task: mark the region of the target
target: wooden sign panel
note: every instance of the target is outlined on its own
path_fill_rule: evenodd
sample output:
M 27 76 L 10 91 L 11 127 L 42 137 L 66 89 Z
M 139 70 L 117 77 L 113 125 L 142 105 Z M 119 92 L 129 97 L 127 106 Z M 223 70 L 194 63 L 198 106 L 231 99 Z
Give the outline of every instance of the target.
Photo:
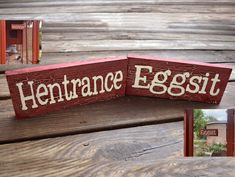
M 15 111 L 17 118 L 24 118 L 31 117 L 77 105 L 82 105 L 99 101 L 107 100 L 125 95 L 127 67 L 127 57 L 120 57 L 118 58 L 104 59 L 94 60 L 83 62 L 68 63 L 43 66 L 15 70 L 6 72 L 7 79 Z
M 231 73 L 232 69 L 226 66 L 218 65 L 207 64 L 198 62 L 190 62 L 171 60 L 164 60 L 156 58 L 130 55 L 128 57 L 128 72 L 126 94 L 128 95 L 149 96 L 172 99 L 176 99 L 194 101 L 204 102 L 216 104 L 220 102 L 227 84 L 229 77 Z
M 218 129 L 200 129 L 199 135 L 200 134 L 202 136 L 218 136 Z
M 25 24 L 11 24 L 11 29 L 14 30 L 21 30 L 25 29 L 26 25 L 25 27 Z

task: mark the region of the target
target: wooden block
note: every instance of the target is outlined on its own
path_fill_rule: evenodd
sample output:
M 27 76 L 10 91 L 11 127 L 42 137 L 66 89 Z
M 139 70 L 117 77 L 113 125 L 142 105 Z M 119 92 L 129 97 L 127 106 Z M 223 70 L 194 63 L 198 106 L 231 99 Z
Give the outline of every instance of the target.
M 127 57 L 116 57 L 118 58 L 100 59 L 80 62 L 60 64 L 51 65 L 7 71 L 6 75 L 17 119 L 18 118 L 24 118 L 31 117 L 77 105 L 82 105 L 99 101 L 107 100 L 125 95 L 127 67 Z
M 128 55 L 128 72 L 126 92 L 127 95 L 147 96 L 164 98 L 173 99 L 179 99 L 184 100 L 204 102 L 216 104 L 220 103 L 222 97 L 232 70 L 230 67 L 222 65 L 215 65 L 204 63 L 198 62 L 175 61 L 171 59 L 167 60 L 166 59 L 162 60 L 158 58 L 142 56 Z

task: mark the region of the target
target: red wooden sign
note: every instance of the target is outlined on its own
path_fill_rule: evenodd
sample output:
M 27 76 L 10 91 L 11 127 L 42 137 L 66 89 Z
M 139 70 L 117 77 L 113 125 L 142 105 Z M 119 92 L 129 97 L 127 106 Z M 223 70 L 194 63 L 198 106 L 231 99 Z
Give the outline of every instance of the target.
M 11 29 L 14 30 L 21 30 L 25 29 L 26 25 L 25 27 L 25 24 L 11 24 Z
M 125 95 L 127 67 L 127 57 L 120 57 L 116 58 L 94 60 L 83 62 L 68 63 L 43 66 L 15 70 L 6 72 L 7 79 L 15 111 L 17 118 L 25 118 L 34 116 L 72 106 L 78 105 L 82 105 L 99 101 L 107 100 Z
M 226 66 L 218 65 L 207 64 L 198 62 L 190 62 L 171 60 L 165 60 L 157 58 L 129 55 L 128 58 L 128 72 L 126 93 L 127 95 L 150 96 L 163 98 L 176 99 L 180 99 L 184 100 L 205 102 L 209 103 L 218 104 L 221 100 L 229 78 L 231 73 L 232 69 Z
M 18 118 L 30 117 L 57 110 L 75 105 L 81 105 L 114 98 L 120 96 L 129 95 L 150 96 L 173 99 L 182 99 L 192 101 L 198 101 L 218 104 L 222 97 L 232 70 L 228 67 L 195 62 L 191 62 L 168 60 L 164 60 L 150 57 L 128 56 L 109 59 L 102 59 L 83 62 L 69 63 L 35 67 L 11 71 L 7 71 L 6 74 L 11 95 L 15 111 Z
M 218 129 L 200 129 L 199 135 L 200 134 L 202 136 L 218 136 Z

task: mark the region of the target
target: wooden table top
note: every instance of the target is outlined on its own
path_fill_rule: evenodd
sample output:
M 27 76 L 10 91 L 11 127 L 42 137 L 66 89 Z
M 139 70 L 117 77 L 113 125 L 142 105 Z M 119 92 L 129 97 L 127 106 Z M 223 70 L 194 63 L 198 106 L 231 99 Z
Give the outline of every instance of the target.
M 224 95 L 219 105 L 182 101 L 173 101 L 165 99 L 129 96 L 110 101 L 97 103 L 68 109 L 31 119 L 21 120 L 16 120 L 4 72 L 10 69 L 33 66 L 31 65 L 1 65 L 0 71 L 0 176 L 144 176 L 196 176 L 235 176 L 235 158 L 183 158 L 183 111 L 187 108 L 235 108 L 235 72 L 233 71 Z M 43 19 L 43 50 L 41 65 L 116 56 L 131 53 L 185 60 L 201 61 L 216 64 L 224 63 L 235 68 L 235 2 L 231 0 L 210 0 L 206 1 L 202 0 L 120 0 L 116 1 L 108 0 L 73 0 L 65 1 L 57 0 L 53 1 L 45 0 L 0 0 L 0 19 Z

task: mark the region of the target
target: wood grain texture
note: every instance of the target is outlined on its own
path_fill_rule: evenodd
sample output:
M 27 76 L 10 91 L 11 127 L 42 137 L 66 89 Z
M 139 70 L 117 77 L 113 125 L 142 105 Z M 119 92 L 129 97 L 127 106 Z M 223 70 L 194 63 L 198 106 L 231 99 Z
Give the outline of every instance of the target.
M 62 23 L 57 23 L 50 27 L 49 22 L 45 28 L 43 28 L 43 40 L 46 41 L 67 41 L 74 40 L 76 37 L 76 40 L 185 40 L 183 39 L 200 41 L 204 42 L 205 41 L 209 41 L 222 42 L 220 41 L 229 42 L 233 42 L 235 39 L 235 37 L 231 35 L 225 34 L 201 34 L 204 33 L 199 31 L 194 33 L 187 32 L 189 33 L 178 32 L 150 31 L 137 31 L 133 30 L 133 31 L 128 30 L 124 31 L 109 31 L 103 30 L 105 31 L 99 31 L 98 34 L 91 31 L 83 31 L 76 26 L 73 26 L 73 24 L 66 24 L 71 27 L 70 28 L 64 25 L 67 25 Z M 79 28 L 82 28 L 82 24 L 81 27 Z M 219 28 L 219 26 L 216 27 Z
M 1 87 L 0 92 L 0 100 L 3 99 L 10 99 L 10 94 L 7 82 L 5 75 L 1 74 L 0 75 L 0 89 Z
M 134 55 L 128 55 L 128 69 L 127 80 L 126 93 L 127 95 L 144 96 L 183 100 L 205 102 L 215 104 L 219 104 L 222 97 L 232 70 L 231 68 L 225 65 L 215 65 L 198 62 L 178 60 L 180 61 L 176 61 L 173 59 L 162 59 L 157 57 L 153 57 Z
M 129 166 L 129 168 L 136 163 L 148 164 L 162 158 L 170 160 L 168 159 L 178 158 L 182 156 L 183 136 L 183 122 L 172 123 L 155 125 L 131 128 L 111 131 L 99 132 L 87 134 L 46 139 L 38 141 L 31 141 L 19 143 L 0 145 L 0 155 L 3 157 L 0 161 L 0 166 L 1 174 L 5 176 L 66 176 L 101 176 L 102 174 L 105 176 L 118 176 L 122 174 L 118 171 L 122 168 L 123 173 L 127 167 L 124 168 L 123 164 Z M 109 165 L 113 163 L 123 166 L 110 170 Z M 117 170 L 115 175 L 108 174 Z M 155 137 L 158 133 L 159 137 Z
M 202 13 L 157 13 L 153 12 L 145 13 L 140 12 L 134 13 L 111 13 L 77 13 L 63 12 L 59 13 L 55 9 L 52 13 L 36 14 L 30 13 L 26 15 L 22 14 L 15 14 L 1 15 L 0 18 L 19 19 L 21 18 L 26 19 L 44 19 L 43 30 L 43 43 L 42 47 L 44 52 L 65 52 L 88 51 L 121 50 L 157 50 L 168 49 L 181 50 L 185 49 L 218 50 L 234 50 L 234 13 L 226 14 L 206 13 L 206 16 Z
M 7 71 L 6 74 L 7 79 L 12 101 L 17 118 L 28 118 L 48 113 L 70 107 L 75 106 L 93 103 L 95 102 L 113 99 L 125 95 L 127 67 L 128 62 L 126 57 L 120 57 L 116 58 L 110 58 L 91 60 L 82 62 L 66 63 L 43 66 Z
M 36 156 L 44 158 L 48 157 L 57 159 L 78 158 L 85 160 L 90 157 L 120 161 L 124 160 L 131 161 L 138 159 L 154 160 L 156 158 L 179 157 L 183 155 L 183 151 L 181 146 L 183 146 L 183 123 L 181 120 L 180 122 L 176 122 L 154 125 L 136 127 L 117 130 L 107 131 L 77 135 L 65 136 L 64 137 L 52 138 L 34 141 L 28 141 L 20 143 L 8 144 L 0 145 L 0 153 L 2 156 L 1 161 L 10 161 L 20 159 L 28 159 L 36 157 Z M 13 149 L 19 149 L 12 154 Z M 165 154 L 163 154 L 164 148 L 166 148 Z M 158 138 L 155 134 L 159 134 Z M 153 157 L 150 157 L 152 153 Z
M 169 41 L 163 40 L 143 40 L 145 41 L 139 40 L 105 40 L 101 42 L 102 41 L 96 40 L 74 40 L 72 41 L 50 41 L 43 43 L 43 51 L 46 52 L 65 52 L 88 51 L 97 51 L 130 50 L 159 50 L 170 49 L 168 48 L 175 50 L 188 50 L 192 49 L 205 50 L 234 50 L 235 42 L 212 42 L 214 43 L 207 41 L 199 41 L 177 40 L 173 40 Z M 53 46 L 57 46 L 56 48 Z
M 189 176 L 193 177 L 202 176 L 214 176 L 218 177 L 223 176 L 235 176 L 235 162 L 234 158 L 182 158 L 183 140 L 183 122 L 175 122 L 173 123 L 161 124 L 109 131 L 78 135 L 47 139 L 36 141 L 28 141 L 19 143 L 0 145 L 0 153 L 1 157 L 0 164 L 0 168 L 2 176 Z
M 75 158 L 65 159 L 56 159 L 48 157 L 46 158 L 32 158 L 24 162 L 20 161 L 8 161 L 2 162 L 2 166 L 0 168 L 4 174 L 4 176 L 10 177 L 15 175 L 20 177 L 27 176 L 50 176 L 54 177 L 61 176 L 86 176 L 90 177 L 105 176 L 111 176 L 115 177 L 124 176 L 122 177 L 131 176 L 140 177 L 144 176 L 148 177 L 161 176 L 185 176 L 196 177 L 200 176 L 227 177 L 233 177 L 235 173 L 234 169 L 235 165 L 234 166 L 235 161 L 233 157 L 229 158 L 225 157 L 219 158 L 214 157 L 210 158 L 186 158 L 164 159 L 157 159 L 150 161 L 145 160 L 137 161 L 126 161 L 128 162 L 123 161 L 95 160 L 87 160 L 81 161 L 79 157 Z
M 38 1 L 22 1 L 18 4 L 15 0 L 13 1 L 0 1 L 0 5 L 2 9 L 1 13 L 5 15 L 12 13 L 10 9 L 18 9 L 13 13 L 18 14 L 32 14 L 36 13 L 38 14 L 45 13 L 64 12 L 70 12 L 77 13 L 75 12 L 86 13 L 109 12 L 109 13 L 126 12 L 124 13 L 137 12 L 143 12 L 141 13 L 150 12 L 171 12 L 176 13 L 180 12 L 189 13 L 232 13 L 235 11 L 230 7 L 235 5 L 233 1 L 207 1 L 207 2 L 199 0 L 195 1 L 190 0 L 170 1 L 156 1 L 152 0 L 148 1 L 137 1 L 139 0 L 130 1 L 118 0 L 120 1 L 104 0 L 93 1 L 91 0 L 85 1 L 77 0 L 71 1 L 71 0 L 64 2 L 59 0 L 51 2 L 42 0 Z
M 126 3 L 126 0 L 119 3 L 114 3 L 113 1 L 108 4 L 102 3 L 98 1 L 91 4 L 82 5 L 75 2 L 69 2 L 63 5 L 61 0 L 60 4 L 53 4 L 53 6 L 48 6 L 48 4 L 46 9 L 45 4 L 37 5 L 33 4 L 30 6 L 25 3 L 20 5 L 16 4 L 15 5 L 11 4 L 2 4 L 1 14 L 4 15 L 12 14 L 11 10 L 17 10 L 13 13 L 18 14 L 22 14 L 26 15 L 31 14 L 39 14 L 43 13 L 50 14 L 55 11 L 63 13 L 98 13 L 96 12 L 103 13 L 128 13 L 139 12 L 146 13 L 150 12 L 163 13 L 206 13 L 229 14 L 234 14 L 234 4 L 230 3 L 220 4 L 216 4 L 212 6 L 209 3 L 204 5 L 200 4 L 164 4 L 164 2 L 161 4 L 144 2 L 134 3 Z
M 124 97 L 109 101 L 91 104 L 72 108 L 31 119 L 19 120 L 15 119 L 15 116 L 11 100 L 1 100 L 0 103 L 1 110 L 0 115 L 0 128 L 2 132 L 0 135 L 0 142 L 10 142 L 49 137 L 54 136 L 59 136 L 69 134 L 81 133 L 101 130 L 105 130 L 117 128 L 135 126 L 156 123 L 183 120 L 184 109 L 189 108 L 231 108 L 235 107 L 235 83 L 231 81 L 228 85 L 224 95 L 220 104 L 216 105 L 195 102 L 181 101 L 175 101 L 157 98 L 137 97 Z
M 153 1 L 155 0 L 142 1 L 136 0 L 126 1 L 122 0 L 116 1 L 106 0 L 92 1 L 94 0 L 85 1 L 77 0 L 64 2 L 59 0 L 52 2 L 46 0 L 34 1 L 24 1 L 18 2 L 13 0 L 11 1 L 0 1 L 1 18 L 14 19 L 24 18 L 25 19 L 44 19 L 43 28 L 43 55 L 48 56 L 46 52 L 55 52 L 60 55 L 62 51 L 66 53 L 83 51 L 88 55 L 92 52 L 102 51 L 117 52 L 124 50 L 133 50 L 131 51 L 146 50 L 186 49 L 217 50 L 234 50 L 234 5 L 233 0 L 219 1 L 185 0 Z M 44 57 L 41 62 L 47 62 L 48 58 Z M 17 66 L 8 66 L 11 68 Z M 56 62 L 60 62 L 58 58 Z
M 40 65 L 45 65 L 50 64 L 70 62 L 83 61 L 89 59 L 104 58 L 108 56 L 113 57 L 127 55 L 130 53 L 134 53 L 139 55 L 143 55 L 156 56 L 163 58 L 173 58 L 176 60 L 180 59 L 181 60 L 188 60 L 205 62 L 214 63 L 227 63 L 231 66 L 235 66 L 235 53 L 234 51 L 230 51 L 224 50 L 226 51 L 200 50 L 153 50 L 129 51 L 123 50 L 125 51 L 104 51 L 94 52 L 90 51 L 86 52 L 80 52 L 58 53 L 43 53 Z M 0 65 L 0 73 L 4 73 L 6 69 L 7 70 L 30 67 L 36 67 L 36 65 L 28 64 L 15 65 L 17 64 L 14 65 Z

